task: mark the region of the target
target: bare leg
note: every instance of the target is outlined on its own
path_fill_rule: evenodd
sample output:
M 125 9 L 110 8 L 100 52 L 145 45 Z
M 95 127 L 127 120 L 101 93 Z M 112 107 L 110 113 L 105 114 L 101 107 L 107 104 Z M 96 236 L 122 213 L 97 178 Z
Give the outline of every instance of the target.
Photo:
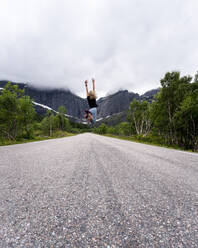
M 88 120 L 90 123 L 93 118 L 92 114 L 90 112 L 88 115 Z

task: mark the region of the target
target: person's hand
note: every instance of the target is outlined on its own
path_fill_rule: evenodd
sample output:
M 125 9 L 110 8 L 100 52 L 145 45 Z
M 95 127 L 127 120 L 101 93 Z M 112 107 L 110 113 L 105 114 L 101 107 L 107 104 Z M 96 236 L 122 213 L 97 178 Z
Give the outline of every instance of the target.
M 88 80 L 85 81 L 85 86 L 87 86 L 88 82 Z

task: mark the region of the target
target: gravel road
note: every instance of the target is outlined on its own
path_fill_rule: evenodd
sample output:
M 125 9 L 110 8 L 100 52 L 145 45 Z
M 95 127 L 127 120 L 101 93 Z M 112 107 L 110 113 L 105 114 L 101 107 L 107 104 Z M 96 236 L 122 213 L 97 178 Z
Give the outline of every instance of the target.
M 190 153 L 104 137 L 88 133 L 71 137 L 30 143 L 0 147 L 0 247 L 81 247 L 106 247 L 110 248 L 117 247 L 198 247 L 198 154 Z

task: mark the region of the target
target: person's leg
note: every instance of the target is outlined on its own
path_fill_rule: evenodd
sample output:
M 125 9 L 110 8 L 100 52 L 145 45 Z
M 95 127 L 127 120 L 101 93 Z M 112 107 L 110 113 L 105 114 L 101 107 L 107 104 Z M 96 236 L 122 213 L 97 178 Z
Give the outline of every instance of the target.
M 85 110 L 84 118 L 88 119 L 89 111 L 87 110 Z
M 90 111 L 92 115 L 91 118 L 92 116 L 92 120 L 91 120 L 94 124 L 96 122 L 97 114 L 97 109 L 96 108 L 92 108 L 88 111 Z
M 88 116 L 88 121 L 90 121 L 90 123 L 93 119 L 93 117 L 91 113 L 89 113 Z

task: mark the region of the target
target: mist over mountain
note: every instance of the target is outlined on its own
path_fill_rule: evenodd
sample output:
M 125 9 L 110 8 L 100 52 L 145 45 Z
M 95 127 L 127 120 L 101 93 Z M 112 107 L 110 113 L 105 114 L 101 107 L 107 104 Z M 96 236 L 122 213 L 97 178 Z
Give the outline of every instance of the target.
M 63 105 L 66 109 L 67 114 L 79 121 L 83 119 L 84 111 L 86 109 L 88 109 L 87 99 L 78 96 L 68 90 L 62 89 L 53 89 L 35 88 L 28 84 L 22 83 L 16 83 L 12 82 L 12 84 L 17 84 L 20 89 L 25 89 L 25 95 L 27 95 L 36 103 L 35 107 L 37 112 L 41 114 L 45 113 L 48 107 L 52 109 L 57 111 L 59 106 Z M 135 98 L 141 100 L 143 99 L 148 101 L 152 101 L 153 97 L 160 89 L 155 89 L 145 93 L 141 97 L 138 93 L 128 92 L 128 90 L 121 90 L 111 95 L 106 96 L 101 98 L 97 100 L 98 108 L 98 119 L 105 118 L 120 113 L 129 109 L 129 105 L 131 101 Z M 0 88 L 4 87 L 8 81 L 0 81 Z M 48 106 L 44 109 L 43 105 Z

